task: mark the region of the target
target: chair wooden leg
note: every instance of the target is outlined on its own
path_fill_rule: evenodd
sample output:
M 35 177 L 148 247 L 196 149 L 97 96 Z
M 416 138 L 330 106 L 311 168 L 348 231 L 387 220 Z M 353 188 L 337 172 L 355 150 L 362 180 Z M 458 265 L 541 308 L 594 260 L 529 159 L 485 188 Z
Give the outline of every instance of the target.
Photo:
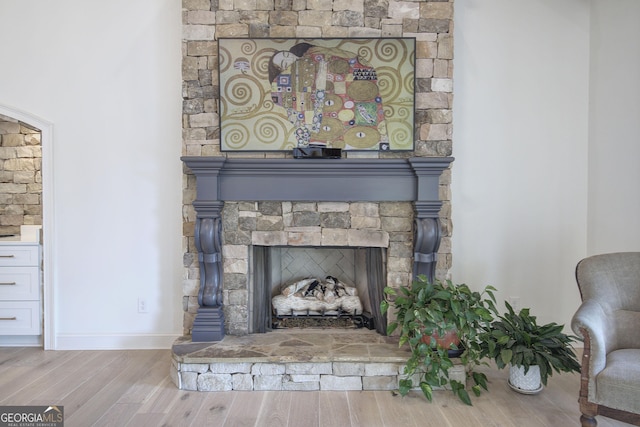
M 584 345 L 581 370 L 581 378 L 579 394 L 579 399 L 578 399 L 581 415 L 580 419 L 582 427 L 597 427 L 597 421 L 595 417 L 598 412 L 598 405 L 588 401 L 589 374 L 591 346 L 590 341 L 590 333 L 584 328 L 580 328 L 584 338 Z
M 596 427 L 597 425 L 597 421 L 594 416 L 583 414 L 582 414 L 580 418 L 581 424 L 582 427 Z

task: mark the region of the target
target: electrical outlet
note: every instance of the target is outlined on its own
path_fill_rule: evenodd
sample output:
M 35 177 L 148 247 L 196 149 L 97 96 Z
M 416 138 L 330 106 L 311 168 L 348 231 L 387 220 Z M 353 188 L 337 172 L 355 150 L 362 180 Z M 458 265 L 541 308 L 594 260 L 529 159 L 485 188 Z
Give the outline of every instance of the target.
M 147 313 L 148 311 L 148 306 L 146 300 L 143 298 L 138 298 L 138 312 L 141 313 Z
M 515 313 L 516 312 L 517 313 L 520 309 L 520 297 L 516 296 L 510 296 L 508 299 L 509 304 L 511 305 Z

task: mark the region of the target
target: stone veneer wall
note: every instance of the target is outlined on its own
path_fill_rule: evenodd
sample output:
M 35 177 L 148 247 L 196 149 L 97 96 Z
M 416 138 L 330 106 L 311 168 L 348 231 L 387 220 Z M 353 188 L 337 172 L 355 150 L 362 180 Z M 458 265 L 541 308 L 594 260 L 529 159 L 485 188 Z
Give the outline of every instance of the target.
M 288 157 L 288 153 L 220 153 L 218 104 L 219 90 L 217 67 L 217 39 L 223 37 L 280 37 L 284 38 L 331 37 L 416 37 L 415 148 L 414 152 L 397 152 L 377 153 L 347 152 L 346 157 L 372 157 L 451 156 L 453 85 L 452 81 L 453 37 L 453 1 L 337 0 L 183 0 L 183 156 Z M 183 283 L 184 333 L 189 335 L 197 307 L 199 276 L 194 236 L 195 212 L 192 205 L 195 195 L 195 176 L 184 174 L 183 237 L 185 276 Z M 235 314 L 228 313 L 226 305 L 247 300 L 246 280 L 233 270 L 235 262 L 228 248 L 224 250 L 224 299 L 228 333 L 246 330 Z M 443 278 L 451 266 L 449 171 L 445 171 L 441 179 L 440 195 L 443 205 L 440 215 L 442 226 L 442 237 L 436 275 Z M 271 215 L 260 211 L 262 203 L 225 205 L 223 221 L 227 221 L 232 211 L 244 212 L 243 223 L 254 217 L 257 225 L 272 221 Z M 381 221 L 387 210 L 406 211 L 403 221 L 413 221 L 405 203 L 383 204 L 377 205 Z M 321 215 L 326 205 L 305 206 L 306 216 Z M 391 278 L 390 283 L 395 286 L 408 285 L 411 275 L 405 275 L 402 280 Z M 222 238 L 233 246 L 228 230 Z M 336 212 L 336 219 L 345 216 L 345 212 Z M 401 256 L 398 261 L 405 264 L 407 256 Z M 412 249 L 405 243 L 402 253 Z
M 41 202 L 42 188 L 42 182 L 41 167 L 42 163 L 41 136 L 40 131 L 16 120 L 0 115 L 0 234 L 20 234 L 20 225 L 42 225 L 42 206 Z

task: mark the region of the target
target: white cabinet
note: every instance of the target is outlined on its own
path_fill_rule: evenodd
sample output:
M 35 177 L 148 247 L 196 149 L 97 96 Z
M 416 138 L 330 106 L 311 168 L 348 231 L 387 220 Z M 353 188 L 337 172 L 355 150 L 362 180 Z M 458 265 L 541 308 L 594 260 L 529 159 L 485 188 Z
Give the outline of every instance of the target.
M 41 335 L 41 292 L 40 279 L 41 275 L 40 262 L 40 245 L 35 242 L 7 241 L 0 241 L 0 335 Z

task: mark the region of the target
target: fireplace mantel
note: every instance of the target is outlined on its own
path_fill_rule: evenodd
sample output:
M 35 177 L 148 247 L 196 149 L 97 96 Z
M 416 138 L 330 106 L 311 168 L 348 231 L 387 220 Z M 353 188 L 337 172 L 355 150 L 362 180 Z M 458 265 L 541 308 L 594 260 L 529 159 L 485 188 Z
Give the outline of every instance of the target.
M 196 211 L 195 238 L 200 267 L 199 309 L 193 325 L 192 341 L 220 341 L 224 336 L 224 318 L 222 310 L 222 265 L 221 212 L 225 201 L 274 201 L 355 202 L 413 202 L 415 214 L 414 235 L 414 275 L 425 274 L 429 279 L 433 280 L 440 239 L 439 211 L 442 205 L 439 195 L 439 180 L 442 173 L 454 159 L 450 157 L 415 157 L 404 159 L 246 159 L 218 157 L 181 157 L 182 161 L 196 175 L 196 197 L 193 204 Z
M 181 157 L 197 178 L 197 199 L 201 201 L 210 200 L 247 201 L 394 201 L 433 201 L 440 207 L 438 193 L 439 177 L 454 159 L 450 157 L 427 157 L 403 159 L 227 159 L 223 157 Z

